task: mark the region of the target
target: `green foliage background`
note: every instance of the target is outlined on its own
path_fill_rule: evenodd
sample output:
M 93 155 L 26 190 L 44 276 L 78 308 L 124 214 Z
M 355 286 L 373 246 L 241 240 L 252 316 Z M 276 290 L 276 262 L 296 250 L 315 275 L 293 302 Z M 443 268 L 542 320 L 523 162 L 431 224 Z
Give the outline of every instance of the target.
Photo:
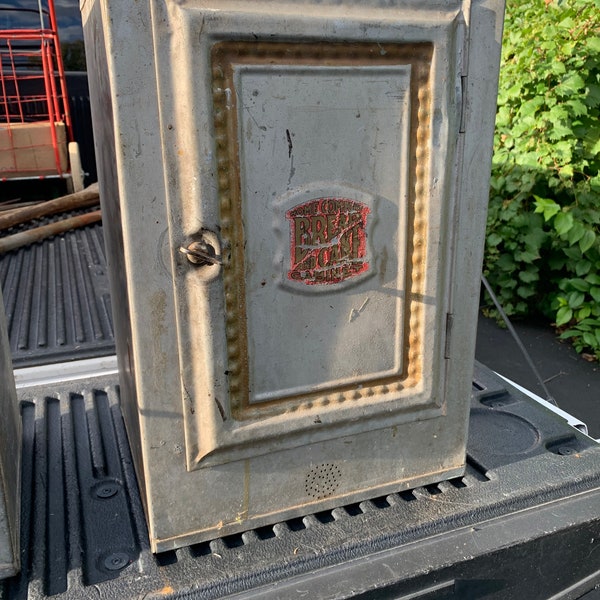
M 484 271 L 509 315 L 518 316 L 541 313 L 555 323 L 563 337 L 572 340 L 576 349 L 600 357 L 600 0 L 507 0 L 488 222 Z

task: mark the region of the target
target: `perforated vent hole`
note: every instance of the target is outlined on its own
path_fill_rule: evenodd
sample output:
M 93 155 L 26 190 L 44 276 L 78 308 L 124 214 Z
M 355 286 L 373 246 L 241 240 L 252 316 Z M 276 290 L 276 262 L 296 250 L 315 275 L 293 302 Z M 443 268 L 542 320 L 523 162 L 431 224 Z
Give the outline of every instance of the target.
M 322 499 L 333 495 L 339 486 L 339 481 L 342 475 L 341 469 L 336 465 L 332 463 L 324 463 L 315 466 L 310 469 L 305 481 L 305 487 L 306 493 L 309 497 L 317 499 Z

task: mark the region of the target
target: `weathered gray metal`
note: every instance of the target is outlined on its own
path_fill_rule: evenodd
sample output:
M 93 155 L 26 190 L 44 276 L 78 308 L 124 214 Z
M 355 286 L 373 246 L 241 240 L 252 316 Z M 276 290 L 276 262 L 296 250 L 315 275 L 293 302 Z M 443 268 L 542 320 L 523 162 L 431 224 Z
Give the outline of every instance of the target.
M 85 0 L 82 4 L 107 245 L 110 259 L 124 411 L 145 502 L 153 550 L 163 550 L 457 475 L 463 471 L 501 35 L 503 2 L 499 0 L 316 2 L 152 1 L 147 4 Z
M 2 295 L 0 289 L 0 580 L 18 573 L 19 564 L 20 480 L 21 436 L 21 424 L 13 374 Z

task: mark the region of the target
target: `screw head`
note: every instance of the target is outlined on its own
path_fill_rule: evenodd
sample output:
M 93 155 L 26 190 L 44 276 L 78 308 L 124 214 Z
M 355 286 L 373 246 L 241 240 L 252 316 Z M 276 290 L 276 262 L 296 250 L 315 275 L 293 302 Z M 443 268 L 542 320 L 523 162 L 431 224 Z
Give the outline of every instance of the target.
M 103 483 L 98 484 L 95 488 L 95 494 L 97 498 L 104 499 L 110 498 L 114 496 L 118 493 L 120 486 L 114 482 L 108 481 Z
M 130 560 L 129 555 L 123 552 L 117 552 L 109 554 L 104 560 L 103 563 L 105 568 L 112 571 L 120 570 L 129 564 Z
M 569 446 L 562 446 L 558 447 L 557 452 L 559 455 L 566 456 L 572 455 L 576 453 L 575 449 Z

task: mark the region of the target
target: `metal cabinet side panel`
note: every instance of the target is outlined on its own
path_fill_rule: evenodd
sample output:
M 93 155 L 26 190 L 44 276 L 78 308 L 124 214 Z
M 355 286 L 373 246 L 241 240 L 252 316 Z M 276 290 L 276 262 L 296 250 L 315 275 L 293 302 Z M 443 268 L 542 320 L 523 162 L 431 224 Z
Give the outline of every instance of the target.
M 165 179 L 170 178 L 162 157 L 163 142 L 159 125 L 159 104 L 155 73 L 150 2 L 127 3 L 104 0 L 81 0 L 100 188 L 103 211 L 103 226 L 107 248 L 123 413 L 152 539 L 156 506 L 149 499 L 167 496 L 155 487 L 165 485 L 172 494 L 179 486 L 175 474 L 185 470 L 183 429 L 176 424 L 182 419 L 181 384 L 179 377 L 179 358 L 176 351 L 176 317 L 172 297 L 172 267 L 169 249 L 169 220 L 165 197 Z
M 470 245 L 457 243 L 453 268 L 453 298 L 461 297 L 461 306 L 453 311 L 452 333 L 448 346 L 448 368 L 452 368 L 452 362 L 457 357 L 468 357 L 469 362 L 474 360 L 477 322 L 476 317 L 479 303 L 481 266 L 483 259 L 493 141 L 505 2 L 504 0 L 475 0 L 471 4 L 467 25 L 469 33 L 463 81 L 464 107 L 462 126 L 464 140 L 458 154 L 457 176 L 458 200 L 458 213 L 463 216 L 456 222 L 456 240 L 470 239 Z M 473 274 L 466 278 L 460 275 L 465 272 Z
M 135 398 L 135 384 L 128 359 L 128 349 L 131 344 L 130 310 L 127 292 L 127 285 L 124 261 L 123 236 L 121 224 L 121 209 L 119 201 L 119 182 L 116 161 L 115 124 L 109 69 L 111 50 L 103 22 L 103 3 L 99 0 L 81 0 L 84 36 L 87 49 L 86 55 L 97 168 L 99 183 L 108 272 L 111 294 L 111 306 L 116 334 L 115 339 L 123 398 Z M 141 466 L 141 458 L 139 438 L 139 423 L 132 412 L 135 403 L 123 401 L 122 409 L 130 434 L 132 452 L 137 466 Z M 143 479 L 139 482 L 143 488 Z
M 0 292 L 0 580 L 16 574 L 20 568 L 19 559 L 20 481 L 21 441 L 21 422 L 18 407 L 9 345 L 1 291 Z

